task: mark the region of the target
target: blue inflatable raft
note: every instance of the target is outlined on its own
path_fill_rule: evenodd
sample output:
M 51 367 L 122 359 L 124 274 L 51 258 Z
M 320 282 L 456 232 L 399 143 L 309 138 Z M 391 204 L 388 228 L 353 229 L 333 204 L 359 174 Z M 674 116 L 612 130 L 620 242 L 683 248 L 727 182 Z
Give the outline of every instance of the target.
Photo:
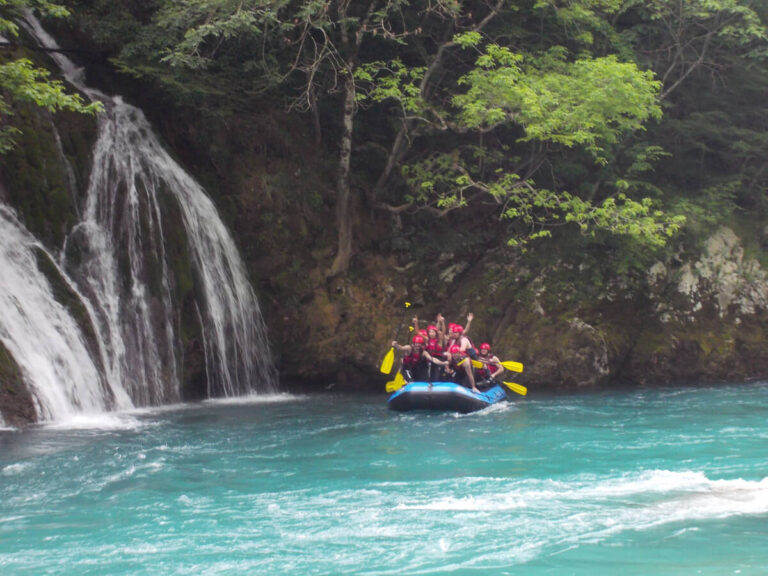
M 496 384 L 484 391 L 476 393 L 467 388 L 452 382 L 434 382 L 430 383 L 417 381 L 409 383 L 393 393 L 388 400 L 388 407 L 393 410 L 400 411 L 426 410 L 441 411 L 450 411 L 464 413 L 473 412 L 487 407 L 506 399 L 507 393 L 503 386 Z

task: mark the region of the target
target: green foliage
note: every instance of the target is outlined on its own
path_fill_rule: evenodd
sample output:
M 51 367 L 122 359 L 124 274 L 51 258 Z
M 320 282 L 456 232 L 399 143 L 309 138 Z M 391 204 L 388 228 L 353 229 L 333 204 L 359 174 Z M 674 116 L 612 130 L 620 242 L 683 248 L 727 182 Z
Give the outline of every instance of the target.
M 247 2 L 231 0 L 216 1 L 206 0 L 185 0 L 181 2 L 166 3 L 156 17 L 156 23 L 159 29 L 168 34 L 169 39 L 179 39 L 176 43 L 165 49 L 162 61 L 174 66 L 183 66 L 193 69 L 199 69 L 211 66 L 216 56 L 215 46 L 242 36 L 251 36 L 258 37 L 263 26 L 277 23 L 276 12 L 282 2 Z
M 45 69 L 36 67 L 29 59 L 21 58 L 0 64 L 0 155 L 7 153 L 15 144 L 14 137 L 19 135 L 19 129 L 9 124 L 13 112 L 12 107 L 13 102 L 31 103 L 52 112 L 60 110 L 71 110 L 84 113 L 94 113 L 100 109 L 100 103 L 86 104 L 79 94 L 68 94 L 60 81 L 50 80 L 50 72 Z M 68 11 L 63 7 L 47 0 L 0 0 L 0 34 L 7 34 L 15 37 L 19 35 L 18 25 L 11 19 L 19 16 L 24 9 L 34 8 L 49 16 L 60 17 L 68 15 Z
M 601 36 L 609 39 L 615 43 L 619 38 L 610 23 L 615 17 L 623 12 L 631 2 L 624 0 L 537 0 L 534 5 L 534 11 L 542 13 L 552 12 L 556 21 L 562 26 L 569 31 L 569 36 L 578 44 L 586 46 L 593 46 Z
M 644 3 L 652 21 L 668 22 L 673 20 L 684 25 L 694 25 L 700 30 L 714 34 L 732 47 L 752 45 L 755 41 L 766 40 L 766 28 L 760 17 L 755 11 L 751 3 L 743 0 L 687 0 L 683 1 L 663 0 L 653 0 Z
M 66 94 L 64 85 L 60 81 L 50 80 L 50 73 L 47 69 L 36 68 L 28 59 L 18 59 L 0 67 L 0 85 L 11 94 L 14 99 L 31 103 L 52 112 L 63 109 L 91 113 L 95 112 L 100 108 L 99 104 L 91 103 L 86 105 L 79 94 Z
M 649 198 L 644 198 L 639 201 L 632 200 L 623 194 L 619 194 L 615 197 L 608 198 L 597 206 L 570 195 L 565 196 L 567 205 L 565 218 L 567 222 L 576 222 L 585 233 L 593 228 L 591 233 L 594 237 L 594 229 L 607 230 L 615 234 L 628 236 L 642 243 L 658 247 L 663 246 L 667 239 L 675 235 L 686 221 L 684 215 L 668 215 L 654 207 L 654 202 Z
M 583 146 L 599 161 L 605 162 L 606 147 L 615 145 L 623 134 L 643 129 L 645 122 L 651 118 L 661 118 L 661 111 L 657 99 L 660 83 L 654 79 L 652 72 L 639 70 L 635 64 L 618 62 L 614 55 L 603 58 L 581 58 L 572 63 L 565 62 L 560 51 L 552 53 L 530 66 L 521 66 L 524 57 L 498 45 L 490 45 L 478 60 L 476 68 L 460 79 L 460 84 L 468 87 L 467 92 L 454 97 L 453 102 L 460 110 L 461 123 L 470 128 L 488 128 L 506 121 L 515 121 L 525 127 L 526 135 L 521 141 L 536 140 L 560 144 L 568 147 Z
M 379 103 L 387 100 L 398 101 L 402 107 L 404 115 L 422 113 L 427 110 L 428 106 L 423 97 L 419 85 L 427 68 L 423 67 L 407 67 L 399 59 L 388 62 L 379 61 L 362 64 L 355 72 L 355 77 L 360 86 L 355 98 L 360 103 L 370 102 Z
M 64 86 L 60 81 L 50 80 L 50 72 L 45 69 L 35 67 L 28 59 L 19 59 L 0 66 L 0 87 L 4 94 L 0 96 L 0 120 L 13 114 L 6 96 L 12 101 L 32 103 L 49 111 L 54 112 L 58 110 L 71 110 L 84 113 L 94 113 L 100 109 L 101 103 L 94 103 L 86 104 L 79 94 L 67 94 Z M 16 127 L 7 125 L 0 127 L 0 154 L 7 153 L 14 145 L 14 136 L 18 135 L 19 131 Z
M 65 7 L 54 1 L 46 0 L 0 0 L 0 34 L 5 36 L 18 37 L 19 33 L 19 28 L 14 20 L 22 15 L 25 10 L 33 9 L 46 16 L 59 18 L 68 16 L 69 12 Z

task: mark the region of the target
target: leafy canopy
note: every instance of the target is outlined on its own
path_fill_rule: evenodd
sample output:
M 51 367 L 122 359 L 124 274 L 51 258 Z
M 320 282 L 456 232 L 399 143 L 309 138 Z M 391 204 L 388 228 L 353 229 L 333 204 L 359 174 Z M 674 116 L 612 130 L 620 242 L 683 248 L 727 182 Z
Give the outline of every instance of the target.
M 49 111 L 68 110 L 86 113 L 93 113 L 101 108 L 99 103 L 86 103 L 80 95 L 67 93 L 62 82 L 50 79 L 50 71 L 37 67 L 28 59 L 20 58 L 0 64 L 0 154 L 8 152 L 14 145 L 14 136 L 19 134 L 19 130 L 10 124 L 13 114 L 12 103 L 28 103 L 44 108 Z M 22 17 L 25 10 L 34 8 L 46 15 L 53 17 L 63 17 L 68 15 L 68 11 L 61 5 L 45 0 L 0 0 L 0 33 L 14 38 L 19 37 L 19 28 L 15 19 Z
M 566 62 L 564 49 L 556 48 L 539 58 L 533 58 L 514 53 L 508 48 L 493 44 L 488 46 L 478 59 L 475 68 L 459 80 L 459 85 L 467 87 L 467 92 L 453 97 L 453 104 L 460 109 L 460 121 L 465 127 L 487 129 L 504 122 L 513 121 L 524 127 L 526 134 L 520 141 L 553 142 L 567 147 L 584 146 L 598 161 L 605 162 L 605 148 L 616 144 L 622 135 L 644 129 L 645 121 L 662 118 L 658 95 L 661 85 L 650 71 L 642 71 L 633 63 L 620 63 L 614 55 L 600 58 L 581 57 L 573 62 Z
M 354 79 L 356 112 L 351 155 L 372 159 L 382 149 L 380 160 L 351 162 L 356 181 L 371 189 L 371 205 L 394 210 L 427 210 L 442 214 L 457 208 L 487 206 L 509 222 L 514 243 L 567 223 L 589 235 L 601 230 L 628 235 L 655 246 L 680 229 L 682 218 L 662 212 L 662 206 L 677 206 L 691 214 L 691 202 L 675 202 L 669 192 L 699 185 L 707 170 L 743 171 L 724 178 L 722 186 L 730 190 L 735 177 L 755 191 L 765 189 L 763 108 L 738 104 L 728 94 L 742 85 L 730 71 L 739 68 L 745 76 L 765 77 L 758 59 L 766 54 L 765 3 L 740 0 L 536 0 L 532 2 L 384 0 L 374 2 L 321 0 L 154 0 L 141 10 L 128 0 L 84 0 L 77 5 L 103 5 L 102 21 L 121 7 L 136 16 L 135 36 L 124 41 L 118 58 L 127 69 L 146 74 L 179 93 L 197 88 L 215 96 L 207 106 L 219 111 L 237 99 L 236 114 L 247 114 L 255 95 L 266 89 L 292 103 L 302 100 L 328 135 L 338 135 L 341 125 L 342 87 Z M 724 119 L 706 124 L 704 105 L 715 111 L 730 108 Z M 712 87 L 724 90 L 704 104 Z M 764 93 L 764 83 L 755 82 L 754 94 Z M 725 148 L 714 145 L 731 133 Z M 701 159 L 716 159 L 717 167 Z

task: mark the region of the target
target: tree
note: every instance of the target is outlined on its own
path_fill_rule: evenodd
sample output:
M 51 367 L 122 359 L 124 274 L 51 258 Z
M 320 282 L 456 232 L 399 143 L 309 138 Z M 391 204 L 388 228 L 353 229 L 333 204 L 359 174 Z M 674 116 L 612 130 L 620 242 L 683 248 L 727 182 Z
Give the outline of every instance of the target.
M 30 103 L 44 108 L 52 112 L 60 110 L 71 110 L 84 113 L 92 113 L 99 109 L 99 103 L 86 104 L 79 94 L 68 94 L 60 81 L 51 80 L 49 71 L 43 68 L 37 67 L 27 58 L 20 58 L 0 64 L 0 154 L 7 152 L 14 146 L 14 135 L 18 135 L 19 129 L 10 124 L 13 114 L 12 103 Z M 4 0 L 0 6 L 0 34 L 14 38 L 19 37 L 19 28 L 15 20 L 22 17 L 26 10 L 35 9 L 45 15 L 53 17 L 65 17 L 69 12 L 61 5 L 45 0 Z
M 660 98 L 665 99 L 694 73 L 703 70 L 714 76 L 721 75 L 728 56 L 737 55 L 748 58 L 764 56 L 768 34 L 768 30 L 749 0 L 654 0 L 642 3 L 635 7 L 643 21 L 642 25 L 637 27 L 642 34 L 637 35 L 637 48 L 639 56 L 649 60 L 659 75 L 663 86 Z
M 476 29 L 503 4 L 444 2 L 409 2 L 402 0 L 382 0 L 371 2 L 316 0 L 292 3 L 281 1 L 266 2 L 219 0 L 189 0 L 168 5 L 158 14 L 157 23 L 169 31 L 179 26 L 184 29 L 183 39 L 171 47 L 164 60 L 172 65 L 205 68 L 227 59 L 236 44 L 241 64 L 248 63 L 252 72 L 293 89 L 292 107 L 317 111 L 318 99 L 326 96 L 338 101 L 341 132 L 338 144 L 339 154 L 336 179 L 338 241 L 337 252 L 330 270 L 331 276 L 345 272 L 352 254 L 351 191 L 350 171 L 354 144 L 353 140 L 360 82 L 365 80 L 358 72 L 375 55 L 408 51 L 415 38 L 420 37 L 422 49 L 431 35 L 442 37 L 457 29 Z M 466 3 L 474 6 L 479 19 L 465 14 Z M 243 45 L 252 47 L 253 53 L 243 52 Z
M 660 83 L 631 60 L 632 46 L 620 29 L 621 20 L 635 4 L 614 0 L 538 0 L 528 7 L 509 0 L 380 0 L 372 2 L 327 0 L 157 0 L 159 9 L 151 15 L 152 29 L 123 50 L 123 66 L 140 71 L 148 58 L 177 70 L 195 70 L 200 78 L 191 84 L 203 85 L 204 77 L 250 85 L 250 92 L 273 89 L 289 96 L 289 107 L 313 112 L 318 140 L 322 138 L 318 111 L 322 102 L 336 108 L 339 131 L 336 178 L 337 252 L 329 273 L 344 273 L 352 255 L 352 174 L 355 152 L 365 146 L 385 150 L 379 174 L 366 190 L 371 206 L 392 212 L 424 210 L 440 215 L 473 203 L 489 202 L 516 226 L 511 242 L 548 234 L 546 226 L 572 222 L 585 231 L 605 229 L 657 245 L 679 228 L 682 219 L 663 214 L 656 199 L 634 197 L 640 190 L 621 172 L 637 163 L 617 161 L 636 150 L 636 135 L 660 116 Z M 587 194 L 567 187 L 555 168 L 563 158 L 588 164 L 591 172 L 602 175 Z M 356 141 L 360 117 L 382 127 L 375 140 Z M 639 147 L 647 164 L 653 148 Z
M 768 6 L 764 1 L 734 0 L 692 0 L 676 1 L 656 0 L 629 6 L 620 19 L 623 33 L 630 42 L 637 61 L 653 69 L 663 84 L 660 95 L 666 111 L 665 120 L 652 135 L 656 143 L 663 146 L 672 156 L 656 174 L 657 184 L 665 189 L 677 208 L 689 216 L 690 230 L 705 233 L 719 223 L 727 222 L 733 226 L 733 215 L 742 212 L 742 217 L 761 219 L 768 213 L 765 191 L 768 180 L 768 141 L 765 137 L 768 121 L 763 102 L 768 84 L 765 62 L 768 55 Z
M 449 92 L 442 102 L 427 99 L 423 79 L 416 79 L 397 61 L 370 68 L 366 78 L 372 82 L 366 98 L 377 102 L 396 101 L 402 114 L 403 132 L 409 131 L 408 142 L 429 131 L 442 131 L 450 145 L 443 150 L 431 150 L 422 158 L 406 162 L 402 172 L 410 192 L 399 206 L 378 204 L 394 212 L 422 208 L 440 215 L 465 206 L 483 196 L 492 198 L 501 207 L 501 216 L 525 224 L 528 229 L 509 238 L 511 244 L 550 234 L 547 228 L 555 224 L 575 222 L 586 232 L 594 234 L 595 228 L 626 235 L 656 246 L 678 231 L 685 218 L 665 215 L 651 198 L 631 199 L 629 182 L 622 176 L 613 177 L 611 194 L 598 204 L 560 188 L 555 181 L 542 188 L 534 179 L 544 165 L 550 164 L 564 149 L 581 148 L 598 168 L 608 164 L 629 136 L 644 129 L 646 121 L 662 117 L 658 97 L 660 85 L 651 72 L 640 70 L 633 62 L 620 62 L 614 55 L 596 58 L 585 54 L 571 61 L 565 47 L 557 45 L 542 53 L 522 53 L 484 39 L 476 32 L 454 36 L 452 45 L 479 52 L 474 64 L 456 80 L 456 89 Z M 406 156 L 406 146 L 393 147 L 377 191 L 383 190 L 390 166 L 402 163 Z M 484 138 L 496 145 L 478 145 Z

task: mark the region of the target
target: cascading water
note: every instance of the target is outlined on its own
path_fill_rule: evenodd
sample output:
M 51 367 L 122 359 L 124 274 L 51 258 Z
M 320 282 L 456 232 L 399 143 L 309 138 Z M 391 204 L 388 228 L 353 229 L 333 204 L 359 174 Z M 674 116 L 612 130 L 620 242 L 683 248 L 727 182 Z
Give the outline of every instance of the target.
M 268 343 L 258 304 L 233 241 L 203 189 L 175 162 L 159 143 L 142 112 L 116 98 L 108 100 L 108 111 L 101 120 L 84 219 L 73 231 L 69 241 L 77 245 L 77 263 L 66 268 L 88 285 L 88 292 L 99 302 L 117 352 L 113 364 L 116 378 L 132 383 L 132 396 L 141 403 L 161 403 L 178 398 L 179 377 L 176 368 L 177 314 L 171 298 L 171 276 L 168 270 L 160 202 L 164 194 L 173 198 L 181 214 L 188 241 L 188 248 L 199 284 L 200 306 L 209 395 L 237 395 L 253 390 L 258 384 L 269 390 L 275 390 Z M 125 291 L 119 277 L 121 260 L 130 270 L 131 288 Z M 83 261 L 83 253 L 88 253 L 88 262 Z
M 191 262 L 194 304 L 185 303 L 188 315 L 191 307 L 198 320 L 208 396 L 231 396 L 260 391 L 271 392 L 278 388 L 261 311 L 236 246 L 203 188 L 174 161 L 158 140 L 141 110 L 86 86 L 82 70 L 59 52 L 51 56 L 61 68 L 67 80 L 91 99 L 103 101 L 105 109 L 98 117 L 99 131 L 82 219 L 72 230 L 64 244 L 60 264 L 89 308 L 101 351 L 99 360 L 77 361 L 83 373 L 60 379 L 67 390 L 56 398 L 48 377 L 33 372 L 35 346 L 24 347 L 17 339 L 11 324 L 0 328 L 14 344 L 5 344 L 25 370 L 42 419 L 61 419 L 81 409 L 108 410 L 122 397 L 136 405 L 155 405 L 180 400 L 183 377 L 182 304 L 173 300 L 180 280 L 171 273 L 164 228 L 170 210 L 184 226 L 187 256 Z M 43 47 L 58 48 L 55 42 L 30 14 L 24 25 Z M 43 322 L 33 330 L 45 334 L 58 329 Z M 35 277 L 31 266 L 17 269 L 19 276 Z M 14 307 L 13 299 L 24 296 L 12 292 L 2 307 Z M 38 287 L 39 299 L 50 299 L 49 306 L 54 307 L 53 297 Z M 16 221 L 9 211 L 4 226 Z
M 28 231 L 20 224 L 11 210 L 0 205 L 0 267 L 3 271 L 0 287 L 0 340 L 19 365 L 31 390 L 40 419 L 65 419 L 79 413 L 98 413 L 109 409 L 131 407 L 131 402 L 119 389 L 113 390 L 103 378 L 84 339 L 82 330 L 69 311 L 56 300 L 49 279 L 39 270 L 39 257 L 49 258 L 53 265 L 53 259 Z M 66 278 L 59 269 L 62 282 Z

